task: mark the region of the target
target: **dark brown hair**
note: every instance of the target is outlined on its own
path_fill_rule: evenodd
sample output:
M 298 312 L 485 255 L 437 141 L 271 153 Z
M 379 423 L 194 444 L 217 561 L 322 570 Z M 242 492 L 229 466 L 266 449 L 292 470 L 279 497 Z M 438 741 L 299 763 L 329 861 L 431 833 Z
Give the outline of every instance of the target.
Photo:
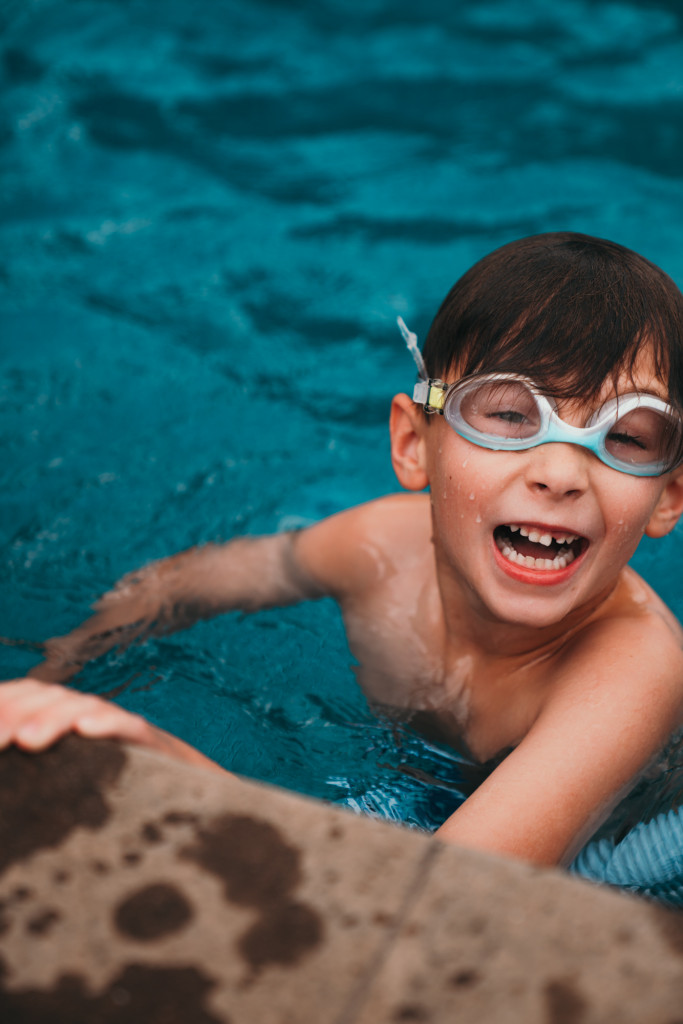
M 507 244 L 479 261 L 454 285 L 438 311 L 425 342 L 423 354 L 430 377 L 442 377 L 454 369 L 462 376 L 481 371 L 513 372 L 529 376 L 546 392 L 558 398 L 595 399 L 606 379 L 632 372 L 641 344 L 651 344 L 657 374 L 668 387 L 670 402 L 683 409 L 683 296 L 669 276 L 651 262 L 619 244 L 585 235 L 564 232 L 535 235 Z

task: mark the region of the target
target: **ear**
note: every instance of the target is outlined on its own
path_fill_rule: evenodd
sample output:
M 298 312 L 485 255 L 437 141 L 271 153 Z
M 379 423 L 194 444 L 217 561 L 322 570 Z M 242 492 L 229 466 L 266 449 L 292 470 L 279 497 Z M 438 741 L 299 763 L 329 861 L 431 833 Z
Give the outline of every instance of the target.
M 645 530 L 646 535 L 653 538 L 663 537 L 671 532 L 683 512 L 683 467 L 679 467 L 671 473 L 662 491 L 656 506 Z
M 428 428 L 423 411 L 405 394 L 398 394 L 392 399 L 390 427 L 392 463 L 400 484 L 408 490 L 419 491 L 427 487 L 429 482 L 426 470 L 426 446 L 424 434 Z

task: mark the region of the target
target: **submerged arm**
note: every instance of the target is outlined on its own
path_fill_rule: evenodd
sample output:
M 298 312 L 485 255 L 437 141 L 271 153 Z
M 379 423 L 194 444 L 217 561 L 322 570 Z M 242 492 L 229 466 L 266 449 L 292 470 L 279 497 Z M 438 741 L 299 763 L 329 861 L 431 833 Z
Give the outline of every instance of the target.
M 197 621 L 235 610 L 250 612 L 260 609 L 286 605 L 321 596 L 323 592 L 302 567 L 295 554 L 297 534 L 284 533 L 276 535 L 238 538 L 226 544 L 197 547 L 156 562 L 123 577 L 115 587 L 97 602 L 94 615 L 67 635 L 50 639 L 45 644 L 45 660 L 30 670 L 30 676 L 43 681 L 66 682 L 88 662 L 117 646 L 126 646 L 135 640 L 154 635 L 164 635 L 190 626 Z
M 97 697 L 50 684 L 66 681 L 89 661 L 115 646 L 124 646 L 139 638 L 169 633 L 230 610 L 254 611 L 329 595 L 339 597 L 368 581 L 366 559 L 356 557 L 373 514 L 363 509 L 338 514 L 301 532 L 239 539 L 226 544 L 194 548 L 125 576 L 114 589 L 99 600 L 94 615 L 66 636 L 55 638 L 45 643 L 46 659 L 29 673 L 32 678 L 0 684 L 0 750 L 13 742 L 27 750 L 42 750 L 70 730 L 85 736 L 113 737 L 147 746 L 184 761 L 213 768 L 219 767 L 199 752 L 140 718 Z
M 376 520 L 375 506 L 385 506 L 380 502 L 337 514 L 302 531 L 255 537 L 241 537 L 224 544 L 208 544 L 153 563 L 126 576 L 95 605 L 95 614 L 67 635 L 46 641 L 45 660 L 29 671 L 32 678 L 50 682 L 66 682 L 88 662 L 115 647 L 122 647 L 152 635 L 165 635 L 229 611 L 251 612 L 272 607 L 280 607 L 329 595 L 338 597 L 367 583 L 368 571 L 362 551 L 367 530 Z

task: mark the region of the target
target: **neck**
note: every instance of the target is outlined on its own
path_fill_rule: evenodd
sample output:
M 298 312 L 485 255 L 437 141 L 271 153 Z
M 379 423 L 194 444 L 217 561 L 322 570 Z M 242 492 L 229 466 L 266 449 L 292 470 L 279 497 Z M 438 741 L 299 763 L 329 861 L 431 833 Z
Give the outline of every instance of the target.
M 510 622 L 499 619 L 453 571 L 439 562 L 436 550 L 436 572 L 440 594 L 447 645 L 462 651 L 463 641 L 477 654 L 485 659 L 499 660 L 506 659 L 521 660 L 526 664 L 549 655 L 589 622 L 609 598 L 616 586 L 616 581 L 610 581 L 609 585 L 589 602 L 573 609 L 569 614 L 557 621 L 541 626 Z

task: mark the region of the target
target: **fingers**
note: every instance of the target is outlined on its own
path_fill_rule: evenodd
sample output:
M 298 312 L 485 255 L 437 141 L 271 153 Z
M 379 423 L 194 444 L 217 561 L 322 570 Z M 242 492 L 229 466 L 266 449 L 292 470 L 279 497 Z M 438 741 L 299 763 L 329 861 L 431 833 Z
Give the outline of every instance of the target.
M 61 687 L 47 685 L 30 679 L 5 682 L 0 687 L 0 749 L 17 740 L 23 729 L 29 728 L 31 722 L 38 719 L 51 705 L 59 700 Z
M 72 730 L 83 736 L 93 738 L 110 738 L 128 741 L 149 746 L 155 746 L 153 739 L 156 730 L 142 717 L 108 702 L 97 700 L 96 705 L 92 704 L 73 720 Z
M 95 696 L 80 693 L 57 685 L 27 679 L 0 684 L 0 750 L 12 743 L 26 750 L 37 751 L 45 749 L 66 733 L 73 731 L 85 736 L 110 737 L 144 743 L 147 730 L 151 729 L 143 719 Z
M 70 731 L 91 738 L 108 738 L 130 742 L 155 750 L 177 760 L 223 772 L 222 768 L 185 742 L 152 725 L 140 716 L 93 695 L 83 694 L 56 684 L 41 682 L 30 678 L 0 683 L 0 750 L 12 744 L 34 753 L 48 747 Z

